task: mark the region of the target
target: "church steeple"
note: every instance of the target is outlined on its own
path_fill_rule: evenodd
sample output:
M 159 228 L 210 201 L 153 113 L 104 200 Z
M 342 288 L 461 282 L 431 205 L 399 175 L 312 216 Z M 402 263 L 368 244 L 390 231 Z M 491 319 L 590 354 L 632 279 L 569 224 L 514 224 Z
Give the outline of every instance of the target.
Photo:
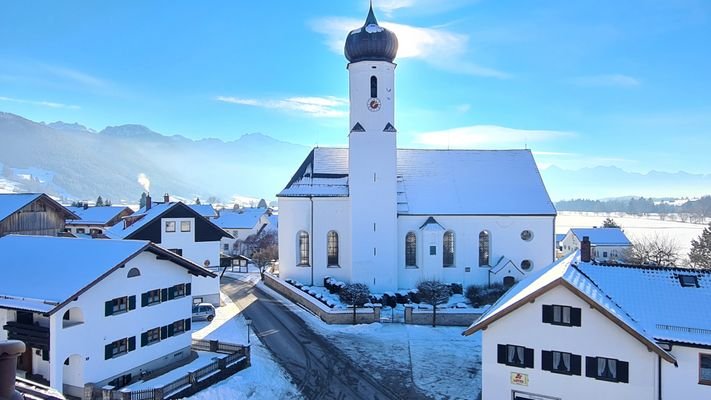
M 398 40 L 395 34 L 379 25 L 374 13 L 371 3 L 368 15 L 363 26 L 350 32 L 347 37 L 344 50 L 345 55 L 349 62 L 353 63 L 363 61 L 382 61 L 393 62 L 397 54 L 398 44 Z

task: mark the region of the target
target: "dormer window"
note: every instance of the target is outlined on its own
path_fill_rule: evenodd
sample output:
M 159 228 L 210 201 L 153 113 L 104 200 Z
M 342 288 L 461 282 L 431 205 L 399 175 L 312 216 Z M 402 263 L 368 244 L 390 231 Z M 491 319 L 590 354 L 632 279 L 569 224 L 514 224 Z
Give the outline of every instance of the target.
M 678 278 L 682 287 L 699 287 L 698 280 L 697 276 L 693 275 L 680 274 L 682 275 L 678 275 Z

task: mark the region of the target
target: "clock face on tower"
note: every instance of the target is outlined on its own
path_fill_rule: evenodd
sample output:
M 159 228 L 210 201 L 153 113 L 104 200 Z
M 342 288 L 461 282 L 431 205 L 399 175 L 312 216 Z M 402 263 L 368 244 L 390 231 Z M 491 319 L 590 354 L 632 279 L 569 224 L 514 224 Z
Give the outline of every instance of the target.
M 375 98 L 370 98 L 368 101 L 367 106 L 370 111 L 379 111 L 381 107 L 381 103 L 379 99 L 374 97 Z

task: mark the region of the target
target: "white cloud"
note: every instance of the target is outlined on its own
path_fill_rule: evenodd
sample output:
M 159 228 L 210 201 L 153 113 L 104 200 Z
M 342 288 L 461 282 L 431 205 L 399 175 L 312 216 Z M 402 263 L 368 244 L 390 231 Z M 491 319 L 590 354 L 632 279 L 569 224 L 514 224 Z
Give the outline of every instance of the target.
M 524 130 L 492 125 L 475 125 L 423 133 L 417 135 L 416 142 L 428 147 L 447 148 L 486 148 L 506 146 L 523 147 L 531 143 L 555 140 L 575 136 L 573 132 L 543 130 Z
M 466 113 L 471 110 L 471 105 L 469 104 L 460 104 L 455 107 L 455 110 L 460 113 Z
M 630 88 L 639 86 L 641 84 L 640 80 L 631 76 L 620 74 L 608 74 L 604 75 L 584 76 L 574 78 L 569 81 L 572 83 L 581 86 L 588 86 L 593 87 L 597 86 L 618 87 Z
M 398 59 L 409 58 L 420 59 L 439 69 L 462 74 L 498 78 L 507 78 L 511 76 L 505 72 L 487 67 L 465 60 L 469 39 L 467 35 L 452 32 L 439 28 L 425 28 L 402 24 L 379 22 L 383 27 L 393 31 L 397 35 L 399 44 Z M 326 36 L 326 43 L 333 52 L 342 54 L 346 37 L 353 28 L 362 26 L 363 21 L 355 19 L 336 17 L 330 17 L 317 20 L 311 26 L 317 32 Z
M 60 103 L 41 100 L 41 101 L 21 99 L 0 96 L 0 101 L 10 102 L 22 104 L 26 104 L 45 107 L 59 109 L 80 109 L 80 107 L 76 105 L 71 105 Z
M 347 115 L 348 100 L 332 96 L 322 97 L 293 97 L 282 99 L 272 99 L 264 100 L 223 96 L 218 96 L 216 100 L 227 103 L 257 107 L 282 110 L 302 112 L 314 117 L 331 118 L 339 118 Z
M 372 4 L 375 9 L 383 12 L 386 16 L 390 17 L 395 11 L 403 9 L 412 9 L 417 12 L 431 14 L 442 12 L 458 8 L 464 5 L 477 2 L 479 0 L 449 0 L 445 1 L 439 0 L 378 0 Z
M 88 87 L 99 88 L 103 88 L 110 85 L 107 81 L 77 70 L 67 68 L 48 65 L 44 65 L 44 68 L 50 73 L 56 76 Z

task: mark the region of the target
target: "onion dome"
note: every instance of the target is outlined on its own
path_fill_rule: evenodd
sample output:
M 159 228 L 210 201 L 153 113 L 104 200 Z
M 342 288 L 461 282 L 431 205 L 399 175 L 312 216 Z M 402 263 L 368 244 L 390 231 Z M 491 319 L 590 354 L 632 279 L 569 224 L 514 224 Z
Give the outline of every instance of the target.
M 361 61 L 386 61 L 392 63 L 396 56 L 398 47 L 398 41 L 396 35 L 392 32 L 379 26 L 374 14 L 371 2 L 370 9 L 367 18 L 363 27 L 351 31 L 348 35 L 345 45 L 344 53 L 349 62 L 353 63 Z

